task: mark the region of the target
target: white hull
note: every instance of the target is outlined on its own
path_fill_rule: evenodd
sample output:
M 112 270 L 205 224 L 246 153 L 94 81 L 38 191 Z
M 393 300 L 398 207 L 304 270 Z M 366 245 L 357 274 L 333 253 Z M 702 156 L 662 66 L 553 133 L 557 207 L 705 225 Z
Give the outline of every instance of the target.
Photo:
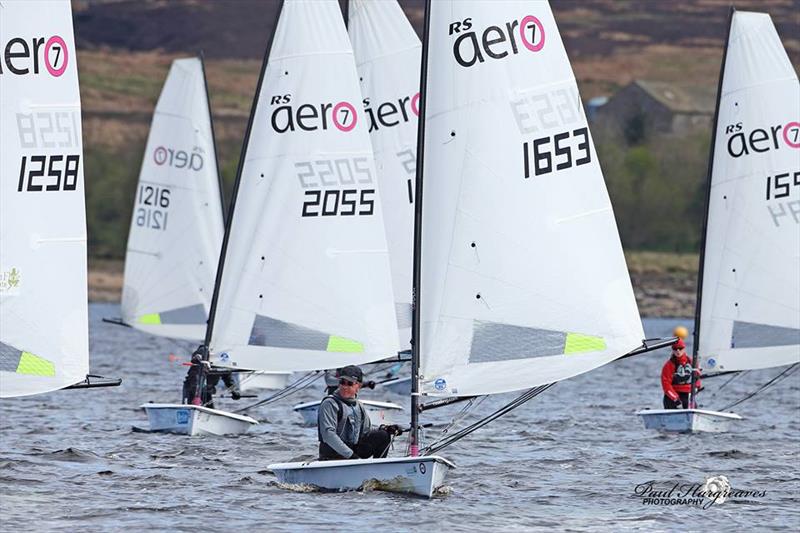
M 246 433 L 251 426 L 259 423 L 250 417 L 194 405 L 180 404 L 145 404 L 141 406 L 146 412 L 150 423 L 150 431 L 183 434 L 192 436 L 199 435 L 234 435 Z
M 643 421 L 646 429 L 654 429 L 663 431 L 684 432 L 727 432 L 735 421 L 742 420 L 741 416 L 731 413 L 727 413 L 697 409 L 676 409 L 670 410 L 658 409 L 656 410 L 643 410 L 636 413 Z
M 386 402 L 381 402 L 366 400 L 360 400 L 367 412 L 373 426 L 378 426 L 382 424 L 398 424 L 406 422 L 407 417 L 401 417 L 400 415 L 403 411 L 403 407 L 397 404 Z M 318 410 L 321 400 L 295 405 L 293 409 L 302 416 L 304 425 L 311 426 L 317 426 Z
M 245 373 L 234 373 L 238 382 L 240 392 L 246 392 L 262 390 L 279 390 L 285 388 L 289 381 L 292 374 L 289 372 L 276 372 L 257 371 Z
M 455 468 L 454 464 L 439 456 L 422 456 L 417 457 L 301 462 L 272 464 L 267 467 L 276 475 L 279 483 L 309 485 L 325 490 L 340 491 L 348 491 L 366 488 L 417 495 L 431 498 L 436 490 L 443 485 L 448 469 Z
M 382 383 L 381 382 L 380 387 L 398 395 L 409 396 L 411 392 L 411 377 L 396 378 Z

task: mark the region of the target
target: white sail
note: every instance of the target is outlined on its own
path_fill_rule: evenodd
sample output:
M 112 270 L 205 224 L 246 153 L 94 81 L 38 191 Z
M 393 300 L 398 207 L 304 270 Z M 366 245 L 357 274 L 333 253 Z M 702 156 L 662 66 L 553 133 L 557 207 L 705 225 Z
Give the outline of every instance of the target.
M 720 96 L 709 205 L 703 276 L 698 352 L 702 359 L 701 366 L 707 371 L 765 368 L 800 362 L 800 121 L 800 88 L 798 78 L 768 14 L 733 12 Z
M 122 309 L 123 320 L 129 325 L 152 334 L 201 341 L 204 337 L 224 228 L 218 172 L 203 68 L 200 58 L 174 60 L 156 107 L 136 190 L 126 254 Z
M 337 1 L 287 0 L 283 6 L 258 95 L 233 214 L 211 341 L 212 358 L 216 364 L 257 370 L 288 371 L 328 368 L 370 361 L 395 355 L 399 346 L 382 212 L 367 124 L 360 107 L 361 98 L 354 59 Z
M 350 0 L 348 31 L 351 39 L 361 84 L 365 116 L 368 125 L 374 152 L 389 250 L 401 350 L 410 350 L 413 247 L 413 193 L 416 165 L 416 148 L 419 110 L 419 83 L 421 43 L 396 0 L 375 1 L 371 0 Z
M 641 345 L 643 333 L 613 213 L 577 89 L 576 82 L 549 4 L 542 1 L 456 1 L 431 2 L 426 99 L 421 275 L 418 304 L 421 311 L 421 380 L 425 393 L 462 396 L 506 392 L 561 380 L 603 365 Z
M 0 66 L 0 242 L 0 397 L 24 396 L 56 390 L 83 380 L 88 372 L 87 252 L 80 98 L 70 2 L 64 1 L 4 2 L 0 6 L 0 50 L 4 54 Z

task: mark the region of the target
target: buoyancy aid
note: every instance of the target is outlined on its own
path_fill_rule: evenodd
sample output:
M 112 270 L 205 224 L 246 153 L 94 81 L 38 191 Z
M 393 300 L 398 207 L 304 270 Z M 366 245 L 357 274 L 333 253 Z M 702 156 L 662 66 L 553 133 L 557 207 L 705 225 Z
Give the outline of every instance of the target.
M 679 362 L 673 362 L 674 368 L 672 379 L 672 385 L 685 385 L 691 383 L 692 369 L 691 361 L 687 361 L 682 364 Z
M 348 444 L 344 438 L 344 432 L 347 419 L 345 415 L 346 411 L 350 406 L 339 397 L 332 394 L 323 398 L 323 402 L 329 398 L 333 399 L 337 405 L 337 417 L 336 434 L 347 444 Z M 318 423 L 317 428 L 319 447 L 319 456 L 323 458 L 341 457 L 333 448 L 323 441 L 321 430 Z M 368 416 L 366 410 L 360 402 L 356 402 L 356 406 L 360 409 L 362 418 L 362 426 L 364 418 Z M 358 428 L 359 435 L 362 428 Z M 319 408 L 322 409 L 322 401 Z

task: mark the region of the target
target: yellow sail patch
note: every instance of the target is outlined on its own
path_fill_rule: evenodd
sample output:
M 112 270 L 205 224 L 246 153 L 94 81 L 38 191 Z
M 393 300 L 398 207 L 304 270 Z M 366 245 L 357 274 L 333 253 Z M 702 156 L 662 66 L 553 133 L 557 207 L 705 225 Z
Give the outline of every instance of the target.
M 606 349 L 607 345 L 602 337 L 591 336 L 577 333 L 567 333 L 564 352 L 566 354 L 570 354 L 595 351 L 601 351 Z
M 332 352 L 340 352 L 357 353 L 365 351 L 362 343 L 341 337 L 330 335 L 327 346 L 327 351 Z
M 140 316 L 138 320 L 139 324 L 152 325 L 161 325 L 161 319 L 160 314 L 156 313 L 152 314 L 148 314 Z
M 28 352 L 22 352 L 16 372 L 22 374 L 45 376 L 55 376 L 55 367 L 53 363 L 43 358 Z

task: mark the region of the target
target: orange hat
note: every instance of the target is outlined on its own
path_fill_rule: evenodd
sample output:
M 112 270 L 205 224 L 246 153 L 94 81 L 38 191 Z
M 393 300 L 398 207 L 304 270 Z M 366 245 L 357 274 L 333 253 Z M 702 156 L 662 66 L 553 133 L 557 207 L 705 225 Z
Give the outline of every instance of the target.
M 672 348 L 675 349 L 685 349 L 685 344 L 683 340 L 679 338 L 676 342 L 672 344 Z

